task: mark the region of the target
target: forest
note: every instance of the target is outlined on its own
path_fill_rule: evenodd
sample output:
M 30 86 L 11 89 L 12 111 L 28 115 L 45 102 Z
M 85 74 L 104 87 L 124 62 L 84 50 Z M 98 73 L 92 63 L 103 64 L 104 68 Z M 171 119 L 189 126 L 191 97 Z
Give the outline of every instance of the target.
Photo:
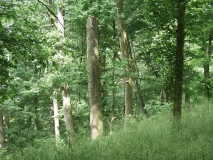
M 213 24 L 213 0 L 107 0 L 0 0 L 0 159 L 5 160 L 128 160 L 174 160 L 197 159 L 208 160 L 213 159 L 213 142 L 212 135 L 213 131 L 212 88 L 213 66 L 212 58 Z

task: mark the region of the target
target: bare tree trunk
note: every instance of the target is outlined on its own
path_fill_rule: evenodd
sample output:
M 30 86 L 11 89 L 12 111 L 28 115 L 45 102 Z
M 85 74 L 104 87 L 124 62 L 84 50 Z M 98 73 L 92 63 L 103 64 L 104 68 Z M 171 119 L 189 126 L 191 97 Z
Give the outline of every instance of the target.
M 66 128 L 66 130 L 68 134 L 68 139 L 70 143 L 71 141 L 74 137 L 74 124 L 72 116 L 72 112 L 71 103 L 70 97 L 69 86 L 67 85 L 66 84 L 63 88 L 62 92 L 63 106 L 64 116 Z
M 102 135 L 103 131 L 102 108 L 101 99 L 101 92 L 100 73 L 100 64 L 99 60 L 98 41 L 98 19 L 94 17 L 90 16 L 89 16 L 87 20 L 87 42 L 88 62 L 88 85 L 89 95 L 90 115 L 90 121 L 91 137 L 92 139 L 96 139 Z
M 50 133 L 54 135 L 55 134 L 54 127 L 54 120 L 53 116 L 54 116 L 53 104 L 51 98 L 50 101 L 50 120 L 49 118 L 50 126 Z
M 60 134 L 59 125 L 58 108 L 57 93 L 55 90 L 53 94 L 54 95 L 53 100 L 53 104 L 54 118 L 54 130 L 56 142 L 60 139 Z
M 0 111 L 0 149 L 4 148 L 5 146 L 5 141 L 3 127 L 3 114 L 1 109 Z
M 69 85 L 67 83 L 66 85 L 62 87 L 62 92 L 63 106 L 64 116 L 66 129 L 68 136 L 68 138 L 69 144 L 74 137 L 74 124 L 72 116 L 71 100 L 70 97 Z M 58 17 L 58 23 L 57 28 L 58 26 L 58 30 L 60 33 L 61 39 L 62 41 L 65 37 L 64 19 L 63 0 L 60 0 L 60 5 L 59 3 L 57 7 Z M 61 54 L 63 54 L 63 50 L 60 50 Z
M 173 119 L 173 123 L 175 124 L 179 124 L 181 119 L 181 114 L 182 96 L 182 89 L 183 75 L 183 71 L 184 61 L 183 63 L 184 55 L 184 28 L 185 14 L 186 0 L 178 0 L 178 13 L 177 22 L 178 20 L 177 31 L 176 48 L 175 67 L 175 73 L 174 92 L 174 104 Z
M 128 58 L 130 58 L 129 50 L 128 39 L 127 41 L 127 36 L 124 25 L 124 21 L 121 15 L 123 14 L 123 0 L 116 0 L 117 12 L 117 18 L 118 30 L 120 45 L 121 51 L 124 61 L 127 61 L 127 65 L 124 70 L 124 72 L 130 72 L 130 63 L 128 60 Z M 123 78 L 124 82 L 124 99 L 125 115 L 131 115 L 133 114 L 132 97 L 132 79 L 131 77 L 126 75 L 127 76 Z

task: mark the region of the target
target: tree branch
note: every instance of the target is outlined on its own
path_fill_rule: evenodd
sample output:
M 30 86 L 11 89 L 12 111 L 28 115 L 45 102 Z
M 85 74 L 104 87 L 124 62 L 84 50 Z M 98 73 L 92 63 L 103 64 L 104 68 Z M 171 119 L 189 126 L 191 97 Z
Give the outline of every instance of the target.
M 42 4 L 42 5 L 46 7 L 46 8 L 58 21 L 61 25 L 65 28 L 63 24 L 62 24 L 58 18 L 53 12 L 54 11 L 51 11 L 49 7 L 41 1 L 39 0 L 37 1 Z
M 192 0 L 185 0 L 185 1 L 181 3 L 181 5 L 185 5 L 191 1 Z

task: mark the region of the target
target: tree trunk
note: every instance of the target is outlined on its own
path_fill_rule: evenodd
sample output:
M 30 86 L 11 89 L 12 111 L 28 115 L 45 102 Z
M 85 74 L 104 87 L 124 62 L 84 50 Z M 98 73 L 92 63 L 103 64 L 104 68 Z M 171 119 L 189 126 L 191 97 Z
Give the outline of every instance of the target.
M 70 97 L 69 86 L 67 85 L 66 84 L 63 88 L 62 92 L 63 106 L 64 115 L 66 130 L 68 134 L 68 139 L 70 143 L 73 137 L 74 139 L 74 133 L 73 135 L 74 129 L 74 124 L 72 116 L 72 112 L 71 103 Z
M 117 12 L 117 18 L 118 32 L 120 44 L 120 47 L 123 59 L 125 60 L 123 61 L 127 61 L 127 65 L 124 70 L 124 72 L 130 72 L 130 63 L 128 60 L 129 57 L 130 59 L 129 48 L 126 31 L 125 32 L 124 22 L 123 18 L 121 16 L 123 13 L 123 0 L 116 0 Z M 133 114 L 132 97 L 132 79 L 130 76 L 126 75 L 127 76 L 123 78 L 124 82 L 124 99 L 125 115 L 131 115 Z
M 55 90 L 53 94 L 54 95 L 53 100 L 53 104 L 54 118 L 54 130 L 56 141 L 56 143 L 59 139 L 60 137 L 59 122 L 58 107 L 57 94 Z
M 185 95 L 185 104 L 188 105 L 190 104 L 190 93 L 186 92 Z
M 206 63 L 204 65 L 204 71 L 205 83 L 206 95 L 207 103 L 209 103 L 210 97 L 210 86 L 211 88 L 210 81 L 209 66 L 210 58 L 211 48 L 212 34 L 210 33 L 209 35 L 207 47 L 206 52 Z
M 42 127 L 39 117 L 39 100 L 37 95 L 35 95 L 34 101 L 35 109 L 34 107 L 35 115 L 35 120 L 34 129 L 37 130 L 42 130 L 43 127 Z
M 184 54 L 184 29 L 185 11 L 186 4 L 185 0 L 179 0 L 178 2 L 178 6 L 177 29 L 176 49 L 175 66 L 175 73 L 174 92 L 174 104 L 173 119 L 173 123 L 176 124 L 180 123 L 181 115 L 182 96 L 182 90 L 183 74 L 183 70 L 184 62 L 183 64 Z
M 102 108 L 101 99 L 101 92 L 100 73 L 100 64 L 99 60 L 98 43 L 98 19 L 94 17 L 90 16 L 89 16 L 87 20 L 87 42 L 88 62 L 88 89 L 89 95 L 90 115 L 90 120 L 91 138 L 93 139 L 97 139 L 103 132 Z
M 160 90 L 159 101 L 160 101 L 160 105 L 163 105 L 164 101 L 164 91 L 162 87 Z
M 62 4 L 58 4 L 57 8 L 58 16 L 58 26 L 57 24 L 58 29 L 60 32 L 61 37 L 64 38 L 65 36 L 65 32 L 64 23 L 65 25 L 63 15 L 63 10 L 62 6 L 63 0 L 59 0 L 59 2 Z
M 3 127 L 3 114 L 1 109 L 0 111 L 0 149 L 4 148 L 5 146 L 5 141 Z
M 50 133 L 54 135 L 55 134 L 54 127 L 54 120 L 53 116 L 54 116 L 53 104 L 50 98 L 50 120 L 49 118 L 50 126 Z
M 142 94 L 141 95 L 141 90 L 140 85 L 138 81 L 138 78 L 134 78 L 134 79 L 136 86 L 137 91 L 137 95 L 139 99 L 140 107 L 141 109 L 140 110 L 141 114 L 143 114 L 147 116 L 147 111 L 145 109 L 145 105 Z M 128 45 L 129 55 L 131 59 L 134 63 L 131 63 L 131 66 L 130 66 L 133 70 L 134 73 L 138 73 L 138 77 L 139 77 L 139 73 L 136 62 L 135 61 L 133 57 L 132 52 L 131 46 L 128 40 Z
M 74 137 L 75 137 L 73 133 L 74 131 L 74 124 L 72 116 L 72 110 L 71 106 L 70 93 L 68 84 L 66 84 L 66 85 L 62 87 L 62 92 L 63 106 L 64 116 L 66 129 L 68 136 L 68 138 L 69 144 Z M 59 3 L 57 7 L 58 17 L 58 23 L 57 28 L 58 26 L 58 30 L 60 33 L 61 39 L 62 41 L 65 37 L 64 19 L 64 11 L 62 6 L 63 2 L 63 0 L 60 0 L 60 5 Z M 63 56 L 63 52 L 61 49 L 60 51 Z M 56 127 L 55 129 L 57 129 Z
M 135 82 L 137 90 L 137 94 L 139 99 L 141 111 L 141 114 L 147 115 L 147 111 L 145 109 L 145 105 L 142 94 L 141 93 L 140 84 L 138 83 L 138 79 L 135 79 Z

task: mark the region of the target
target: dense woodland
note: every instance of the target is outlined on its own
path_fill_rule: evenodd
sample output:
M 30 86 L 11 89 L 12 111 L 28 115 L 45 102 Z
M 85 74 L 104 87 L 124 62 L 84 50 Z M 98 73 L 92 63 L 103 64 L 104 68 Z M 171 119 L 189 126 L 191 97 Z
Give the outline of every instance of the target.
M 213 66 L 211 53 L 213 37 L 213 0 L 108 0 L 103 1 L 99 0 L 0 0 L 0 159 L 57 159 L 181 159 L 213 159 L 211 151 L 213 144 L 211 136 L 213 127 L 212 102 L 212 88 Z

